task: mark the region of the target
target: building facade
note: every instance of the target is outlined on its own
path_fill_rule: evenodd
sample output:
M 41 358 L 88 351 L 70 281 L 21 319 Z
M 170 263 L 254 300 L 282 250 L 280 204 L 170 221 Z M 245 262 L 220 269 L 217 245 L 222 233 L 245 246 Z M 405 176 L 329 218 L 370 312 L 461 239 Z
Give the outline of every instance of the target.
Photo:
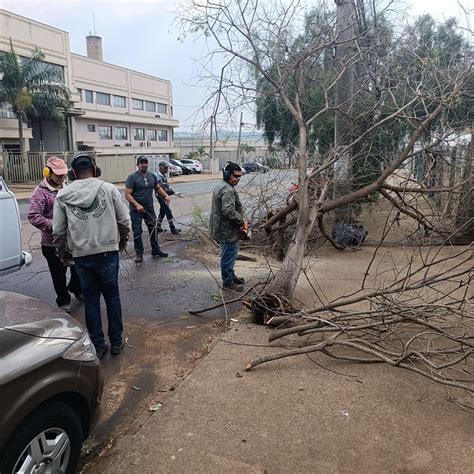
M 132 154 L 145 154 L 162 158 L 169 158 L 178 154 L 178 150 L 173 144 L 173 131 L 179 124 L 173 117 L 173 107 L 172 86 L 170 81 L 104 62 L 101 38 L 93 35 L 86 37 L 88 57 L 69 52 L 69 33 L 0 9 L 0 50 L 9 50 L 11 40 L 16 53 L 23 57 L 29 57 L 37 46 L 45 55 L 45 62 L 62 69 L 64 80 L 71 93 L 72 106 L 68 113 L 65 128 L 59 128 L 47 121 L 24 125 L 24 134 L 30 150 L 56 152 L 68 150 L 89 150 L 97 153 Z M 0 104 L 0 146 L 3 150 L 12 151 L 19 149 L 18 121 L 7 104 Z

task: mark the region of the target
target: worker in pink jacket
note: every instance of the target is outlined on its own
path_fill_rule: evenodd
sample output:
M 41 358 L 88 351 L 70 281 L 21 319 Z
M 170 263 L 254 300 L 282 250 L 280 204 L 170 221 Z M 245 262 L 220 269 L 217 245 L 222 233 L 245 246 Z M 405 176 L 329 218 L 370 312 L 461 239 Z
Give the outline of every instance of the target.
M 58 157 L 52 156 L 47 161 L 46 166 L 43 171 L 44 179 L 35 189 L 30 199 L 30 203 L 28 215 L 28 219 L 30 223 L 41 231 L 41 244 L 43 256 L 46 258 L 57 297 L 56 302 L 60 308 L 69 313 L 71 309 L 70 305 L 71 299 L 70 291 L 79 301 L 83 301 L 80 282 L 73 265 L 69 268 L 71 274 L 69 284 L 67 284 L 66 268 L 56 254 L 56 250 L 53 244 L 52 224 L 54 203 L 58 192 L 62 187 L 68 170 L 65 161 Z

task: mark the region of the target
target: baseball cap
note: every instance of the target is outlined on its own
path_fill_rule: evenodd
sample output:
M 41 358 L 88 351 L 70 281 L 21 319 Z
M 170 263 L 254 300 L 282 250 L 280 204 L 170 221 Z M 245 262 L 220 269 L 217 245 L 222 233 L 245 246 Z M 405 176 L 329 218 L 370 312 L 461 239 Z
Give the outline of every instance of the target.
M 159 164 L 159 167 L 169 168 L 169 163 L 165 161 L 161 161 Z
M 50 168 L 54 174 L 59 175 L 57 176 L 66 175 L 68 171 L 68 170 L 67 166 L 64 160 L 56 156 L 50 156 L 47 161 L 46 166 Z
M 141 162 L 147 162 L 147 164 L 149 160 L 148 159 L 146 156 L 140 155 L 142 156 L 138 156 L 136 160 L 137 164 Z

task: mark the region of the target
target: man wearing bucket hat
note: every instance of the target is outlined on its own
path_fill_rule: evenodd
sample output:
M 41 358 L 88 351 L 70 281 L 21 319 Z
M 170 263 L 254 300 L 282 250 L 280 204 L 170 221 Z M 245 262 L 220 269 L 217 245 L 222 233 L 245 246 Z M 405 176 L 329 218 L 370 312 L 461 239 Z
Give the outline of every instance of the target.
M 56 254 L 55 248 L 53 244 L 52 224 L 53 220 L 53 208 L 58 192 L 62 189 L 64 181 L 68 171 L 67 166 L 63 159 L 55 156 L 50 156 L 47 161 L 46 166 L 43 170 L 44 179 L 36 188 L 31 196 L 28 217 L 29 222 L 41 231 L 41 246 L 43 255 L 47 261 L 53 284 L 57 296 L 56 302 L 59 307 L 67 312 L 71 311 L 70 303 L 71 299 L 70 292 L 74 294 L 79 301 L 83 301 L 82 292 L 80 282 L 74 266 L 69 267 L 71 273 L 69 284 L 67 284 L 67 269 Z

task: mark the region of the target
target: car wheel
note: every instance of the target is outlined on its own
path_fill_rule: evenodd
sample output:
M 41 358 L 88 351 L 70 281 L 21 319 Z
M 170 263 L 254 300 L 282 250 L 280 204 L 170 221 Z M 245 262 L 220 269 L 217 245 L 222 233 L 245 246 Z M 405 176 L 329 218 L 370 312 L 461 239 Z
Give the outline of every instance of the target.
M 82 446 L 82 428 L 80 420 L 75 411 L 64 403 L 54 402 L 40 407 L 37 412 L 31 413 L 15 432 L 6 445 L 0 458 L 0 472 L 4 473 L 31 472 L 42 472 L 75 473 L 78 464 Z

